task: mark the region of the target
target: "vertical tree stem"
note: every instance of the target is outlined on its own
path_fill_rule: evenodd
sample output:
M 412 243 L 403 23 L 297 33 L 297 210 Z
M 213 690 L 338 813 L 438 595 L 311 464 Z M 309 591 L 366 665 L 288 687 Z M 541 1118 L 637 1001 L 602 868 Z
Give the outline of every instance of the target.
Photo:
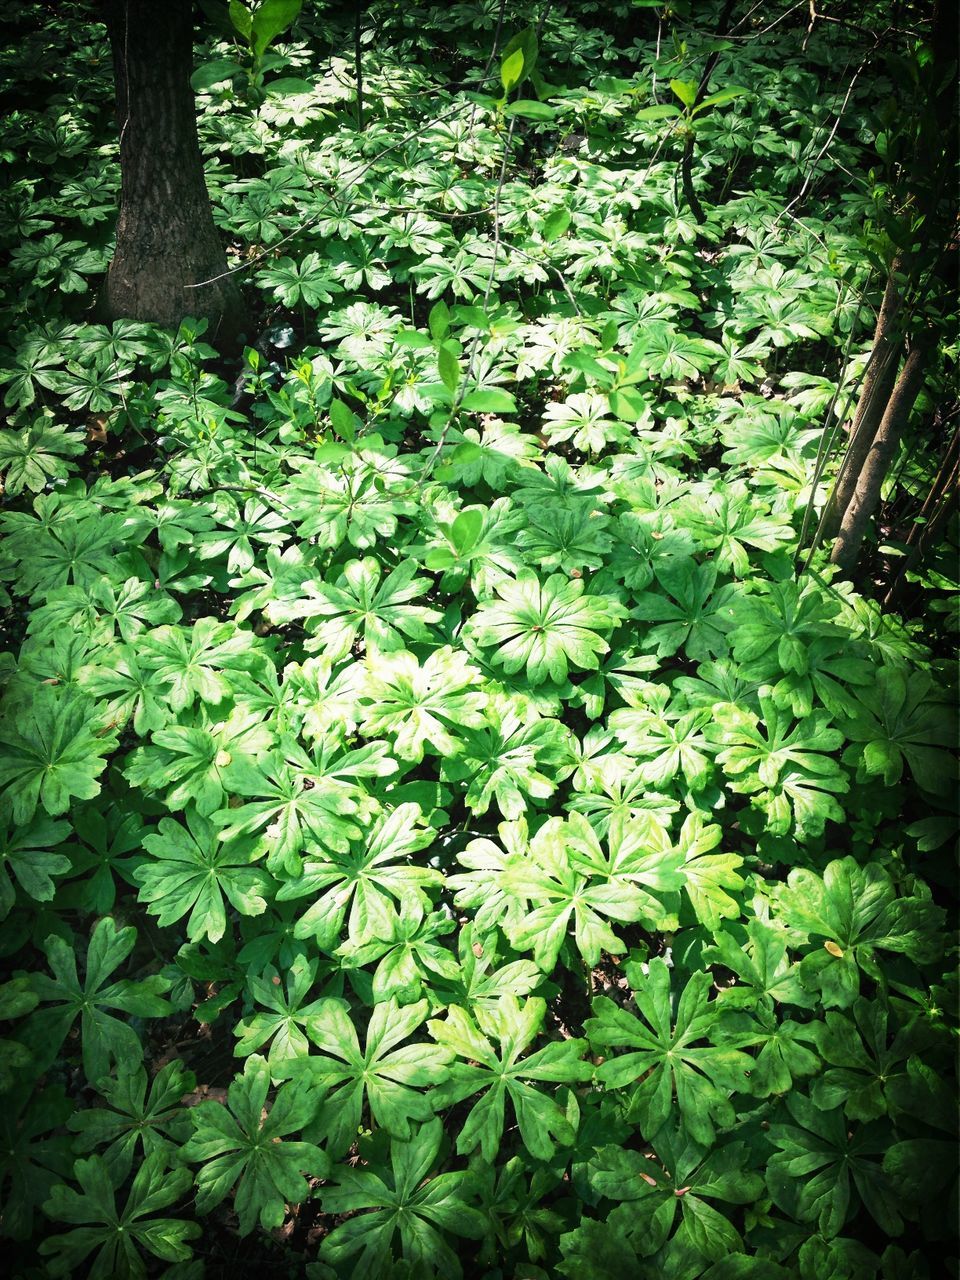
M 857 484 L 859 476 L 873 443 L 895 382 L 902 346 L 896 322 L 904 301 L 897 282 L 903 259 L 898 255 L 890 266 L 882 302 L 876 323 L 870 359 L 865 373 L 846 452 L 831 495 L 820 521 L 819 537 L 828 539 L 836 536 Z
M 848 574 L 855 563 L 869 522 L 879 503 L 882 485 L 895 456 L 903 430 L 922 386 L 929 344 L 923 340 L 911 348 L 891 394 L 862 468 L 857 475 L 854 490 L 843 513 L 839 531 L 830 560 Z
M 363 130 L 364 124 L 363 96 L 362 55 L 361 41 L 363 5 L 358 3 L 355 12 L 354 37 L 354 52 L 356 87 L 357 98 L 356 105 L 356 125 L 358 132 Z

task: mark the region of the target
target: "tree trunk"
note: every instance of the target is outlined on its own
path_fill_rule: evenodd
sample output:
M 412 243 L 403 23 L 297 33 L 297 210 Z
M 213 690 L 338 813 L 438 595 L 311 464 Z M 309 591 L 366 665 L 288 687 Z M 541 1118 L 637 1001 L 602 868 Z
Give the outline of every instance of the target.
M 895 384 L 903 343 L 895 323 L 903 301 L 897 279 L 904 263 L 898 254 L 891 265 L 875 330 L 870 358 L 864 378 L 844 459 L 821 523 L 820 535 L 827 539 L 835 537 L 858 483 L 861 471 L 869 454 Z
M 887 403 L 883 416 L 863 466 L 856 477 L 856 484 L 850 500 L 844 511 L 840 530 L 831 555 L 831 561 L 847 573 L 855 565 L 867 526 L 879 503 L 883 481 L 895 456 L 902 433 L 923 383 L 928 348 L 926 342 L 912 346 Z
M 189 80 L 192 68 L 193 0 L 100 0 L 110 37 L 114 65 L 122 182 L 116 248 L 104 290 L 104 307 L 111 318 L 125 317 L 174 327 L 186 316 L 208 319 L 223 337 L 231 338 L 242 324 L 243 307 L 238 284 L 226 273 L 226 258 L 211 212 L 197 136 L 195 99 Z M 222 278 L 196 288 L 189 287 L 218 276 Z
M 960 479 L 960 426 L 955 431 L 945 451 L 939 468 L 926 499 L 906 538 L 907 554 L 900 562 L 893 582 L 883 602 L 884 609 L 891 609 L 896 606 L 906 583 L 908 574 L 913 571 L 929 550 L 935 546 L 943 526 L 953 513 L 956 503 L 956 493 Z

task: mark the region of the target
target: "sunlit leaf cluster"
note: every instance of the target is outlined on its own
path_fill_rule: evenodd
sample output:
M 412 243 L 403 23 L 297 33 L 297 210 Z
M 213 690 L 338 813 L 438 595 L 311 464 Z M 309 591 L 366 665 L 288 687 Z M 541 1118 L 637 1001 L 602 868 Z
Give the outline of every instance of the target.
M 355 95 L 354 16 L 339 5 L 232 2 L 203 36 L 194 85 L 213 208 L 259 321 L 237 367 L 204 322 L 98 324 L 80 305 L 109 260 L 116 168 L 104 34 L 77 5 L 2 58 L 15 76 L 56 75 L 47 103 L 13 110 L 5 135 L 2 397 L 0 804 L 0 1230 L 25 1275 L 202 1278 L 242 1250 L 314 1280 L 654 1280 L 903 1280 L 944 1275 L 956 1195 L 954 879 L 957 772 L 948 567 L 930 586 L 936 610 L 898 617 L 801 545 L 825 500 L 826 409 L 862 370 L 877 279 L 862 237 L 885 199 L 874 165 L 877 84 L 859 86 L 829 141 L 863 29 L 814 30 L 801 58 L 807 14 L 719 49 L 708 96 L 695 97 L 711 34 L 687 5 L 369 4 L 362 23 L 363 102 Z M 696 134 L 701 225 L 677 185 L 686 129 Z M 784 214 L 802 183 L 816 178 L 815 198 Z M 928 395 L 944 392 L 947 364 L 931 369 Z

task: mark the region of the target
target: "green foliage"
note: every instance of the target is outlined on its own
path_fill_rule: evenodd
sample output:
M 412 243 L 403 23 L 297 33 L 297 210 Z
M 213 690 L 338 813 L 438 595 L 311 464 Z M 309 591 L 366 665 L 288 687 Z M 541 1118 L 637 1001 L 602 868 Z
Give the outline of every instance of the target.
M 108 981 L 129 956 L 137 939 L 134 927 L 117 928 L 112 917 L 105 917 L 94 928 L 87 948 L 84 976 L 79 978 L 72 941 L 54 934 L 42 944 L 52 976 L 38 971 L 31 976 L 32 988 L 43 1006 L 31 1015 L 24 1027 L 24 1038 L 38 1066 L 49 1066 L 79 1016 L 83 1068 L 88 1081 L 95 1083 L 105 1076 L 111 1063 L 136 1062 L 140 1056 L 140 1039 L 132 1025 L 117 1014 L 135 1015 L 140 1018 L 163 1016 L 171 1007 L 162 994 L 170 983 L 158 975 L 138 981 L 123 979 Z
M 143 1068 L 121 1072 L 104 1086 L 103 1095 L 108 1106 L 91 1108 L 70 1117 L 69 1128 L 80 1136 L 76 1144 L 79 1151 L 102 1150 L 102 1159 L 113 1179 L 121 1181 L 128 1175 L 142 1147 L 142 1159 L 157 1155 L 169 1166 L 174 1165 L 179 1147 L 189 1134 L 189 1123 L 180 1105 L 181 1099 L 195 1087 L 195 1078 L 177 1059 L 163 1066 L 149 1085 Z
M 117 1209 L 115 1192 L 106 1163 L 97 1156 L 75 1162 L 74 1171 L 80 1190 L 61 1184 L 56 1185 L 43 1209 L 58 1224 L 79 1224 L 66 1233 L 52 1235 L 40 1245 L 40 1254 L 51 1258 L 48 1271 L 55 1276 L 70 1276 L 96 1250 L 89 1272 L 90 1277 L 118 1277 L 124 1280 L 140 1280 L 148 1274 L 142 1251 L 169 1262 L 189 1260 L 192 1251 L 187 1241 L 199 1235 L 201 1230 L 196 1222 L 154 1216 L 179 1201 L 190 1184 L 190 1172 L 181 1168 L 165 1174 L 160 1158 L 151 1155 L 140 1165 L 122 1209 Z
M 610 1058 L 598 1068 L 598 1078 L 608 1087 L 623 1088 L 641 1079 L 629 1092 L 629 1110 L 644 1136 L 653 1137 L 666 1122 L 676 1106 L 687 1133 L 706 1147 L 714 1141 L 716 1126 L 730 1127 L 734 1119 L 733 1095 L 748 1091 L 748 1075 L 753 1061 L 741 1051 L 723 1045 L 722 1008 L 708 1005 L 709 974 L 695 973 L 677 1000 L 675 1015 L 671 1011 L 670 974 L 661 958 L 651 961 L 647 974 L 637 974 L 630 979 L 642 1021 L 602 996 L 594 1002 L 594 1016 L 584 1025 L 591 1043 L 601 1049 L 625 1048 L 630 1051 Z M 716 1041 L 704 1047 L 694 1047 L 703 1039 Z
M 60 695 L 49 686 L 39 686 L 27 705 L 16 711 L 8 702 L 6 710 L 7 725 L 0 733 L 0 804 L 18 825 L 28 824 L 40 806 L 50 815 L 65 814 L 74 798 L 89 799 L 100 793 L 99 780 L 108 755 L 116 748 L 117 737 L 106 724 L 91 720 L 92 706 L 86 699 L 71 693 Z
M 429 1119 L 433 1109 L 429 1100 L 417 1090 L 442 1080 L 449 1055 L 435 1046 L 420 1044 L 402 1045 L 423 1022 L 428 1008 L 426 1000 L 402 1007 L 393 999 L 377 1003 L 367 1027 L 365 1049 L 361 1048 L 345 1002 L 330 998 L 321 1002 L 307 1024 L 307 1033 L 323 1051 L 321 1055 L 301 1055 L 283 1064 L 282 1073 L 295 1079 L 312 1081 L 328 1092 L 318 1117 L 318 1128 L 328 1139 L 331 1152 L 342 1155 L 360 1133 L 365 1099 L 371 1119 L 382 1129 L 403 1141 L 411 1137 L 411 1121 Z
M 255 318 L 238 361 L 205 324 L 90 323 L 87 289 L 107 264 L 118 181 L 104 33 L 76 6 L 27 5 L 3 61 L 10 85 L 1 203 L 9 272 L 3 297 L 0 732 L 0 1230 L 18 1274 L 198 1277 L 260 1266 L 314 1279 L 621 1280 L 894 1280 L 939 1275 L 956 1219 L 955 753 L 953 525 L 930 523 L 898 615 L 882 594 L 948 444 L 956 344 L 932 294 L 909 301 L 939 335 L 858 587 L 808 551 L 848 429 L 888 259 L 927 229 L 907 226 L 909 156 L 891 121 L 920 119 L 930 77 L 925 44 L 878 12 L 778 13 L 726 41 L 709 36 L 721 6 L 514 3 L 340 5 L 207 0 L 194 81 L 211 204 Z M 695 136 L 699 224 L 678 168 Z
M 336 1185 L 325 1193 L 326 1206 L 334 1214 L 368 1211 L 347 1219 L 323 1242 L 322 1255 L 336 1265 L 361 1255 L 349 1265 L 349 1274 L 367 1280 L 384 1274 L 391 1261 L 391 1242 L 399 1234 L 399 1253 L 417 1273 L 429 1278 L 438 1274 L 459 1277 L 462 1273 L 460 1261 L 442 1233 L 474 1239 L 484 1234 L 484 1217 L 471 1202 L 471 1177 L 466 1172 L 447 1172 L 424 1180 L 436 1165 L 443 1134 L 439 1119 L 421 1126 L 408 1142 L 391 1141 L 389 1169 L 381 1163 L 381 1173 L 346 1167 L 340 1170 Z
M 226 930 L 225 899 L 242 914 L 252 916 L 261 915 L 267 908 L 266 894 L 272 886 L 270 878 L 261 870 L 248 864 L 259 855 L 250 842 L 220 843 L 213 823 L 188 809 L 185 827 L 170 819 L 161 819 L 157 833 L 144 837 L 144 847 L 153 860 L 144 863 L 135 874 L 141 890 L 141 898 L 163 926 L 190 914 L 186 927 L 191 942 L 206 935 L 212 942 L 220 941 Z
M 575 1137 L 575 1128 L 558 1104 L 528 1082 L 573 1083 L 592 1076 L 591 1067 L 580 1059 L 586 1047 L 584 1040 L 567 1040 L 549 1045 L 520 1059 L 539 1033 L 545 1014 L 545 1001 L 535 997 L 521 1005 L 514 996 L 504 995 L 496 1011 L 479 1009 L 477 1014 L 487 1034 L 457 1005 L 448 1006 L 446 1020 L 430 1022 L 430 1029 L 439 1043 L 462 1060 L 454 1063 L 434 1097 L 439 1107 L 482 1093 L 464 1120 L 457 1142 L 457 1150 L 465 1154 L 479 1148 L 484 1159 L 492 1162 L 500 1145 L 503 1131 L 505 1102 L 509 1099 L 513 1107 L 524 1146 L 535 1158 L 548 1159 L 554 1154 L 554 1142 L 568 1144 Z M 491 1037 L 502 1046 L 499 1056 L 491 1042 Z
M 509 676 L 524 668 L 531 684 L 540 684 L 547 678 L 558 684 L 563 683 L 571 666 L 582 669 L 594 669 L 599 665 L 598 656 L 610 648 L 601 634 L 613 627 L 623 611 L 616 600 L 583 597 L 584 584 L 579 580 L 568 581 L 560 575 L 552 575 L 543 584 L 532 570 L 523 570 L 514 581 L 506 580 L 494 586 L 500 602 L 481 605 L 474 616 L 475 641 L 479 647 L 496 646 L 491 660 L 502 667 Z
M 287 1203 L 299 1203 L 308 1192 L 303 1175 L 326 1176 L 331 1168 L 328 1155 L 308 1142 L 287 1139 L 289 1134 L 301 1131 L 316 1111 L 317 1097 L 311 1088 L 293 1084 L 279 1089 L 266 1117 L 263 1113 L 270 1085 L 270 1070 L 264 1058 L 255 1055 L 247 1059 L 243 1074 L 229 1086 L 226 1106 L 213 1101 L 200 1103 L 192 1112 L 193 1135 L 182 1149 L 183 1160 L 202 1165 L 196 1176 L 198 1212 L 207 1213 L 232 1192 L 241 1235 L 249 1235 L 258 1221 L 266 1228 L 281 1224 Z

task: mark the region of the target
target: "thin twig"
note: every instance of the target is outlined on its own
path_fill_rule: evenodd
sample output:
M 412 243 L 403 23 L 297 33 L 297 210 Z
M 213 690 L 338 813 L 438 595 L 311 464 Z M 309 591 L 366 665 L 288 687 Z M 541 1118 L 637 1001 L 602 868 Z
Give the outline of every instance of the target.
M 870 60 L 872 49 L 860 63 L 849 84 L 839 111 L 827 138 L 819 152 L 808 167 L 801 189 L 797 195 L 778 216 L 776 221 L 789 212 L 792 208 L 803 200 L 810 188 L 815 178 L 817 167 L 831 146 L 838 130 L 858 79 Z

